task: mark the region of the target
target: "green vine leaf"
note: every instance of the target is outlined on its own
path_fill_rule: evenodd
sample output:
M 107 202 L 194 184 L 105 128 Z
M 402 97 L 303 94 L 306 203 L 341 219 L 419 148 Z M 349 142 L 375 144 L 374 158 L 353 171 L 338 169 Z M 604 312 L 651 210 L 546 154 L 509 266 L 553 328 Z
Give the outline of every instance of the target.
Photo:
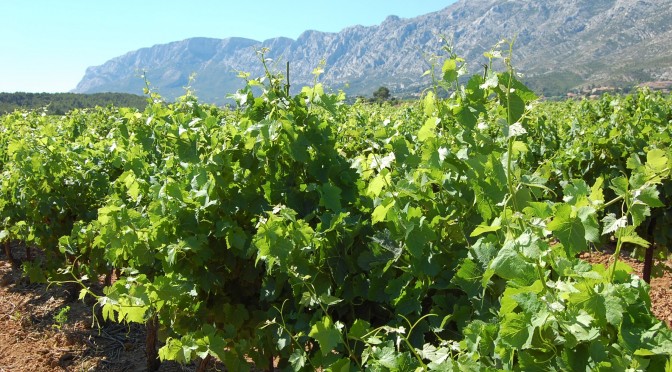
M 319 344 L 321 352 L 325 356 L 332 352 L 338 345 L 342 343 L 341 334 L 329 316 L 325 316 L 322 320 L 312 325 L 309 336 L 315 338 Z

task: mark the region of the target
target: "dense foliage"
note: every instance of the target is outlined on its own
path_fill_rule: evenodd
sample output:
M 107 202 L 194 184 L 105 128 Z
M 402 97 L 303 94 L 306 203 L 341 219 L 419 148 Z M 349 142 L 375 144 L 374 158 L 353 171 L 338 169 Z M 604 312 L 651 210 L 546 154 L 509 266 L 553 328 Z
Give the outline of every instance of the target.
M 56 117 L 17 112 L 2 117 L 0 143 L 2 239 L 24 241 L 44 252 L 42 260 L 24 264 L 33 279 L 78 280 L 85 286 L 81 295 L 94 294 L 105 318 L 120 322 L 148 322 L 164 342 L 159 357 L 185 362 L 210 356 L 223 361 L 231 371 L 249 370 L 248 360 L 265 369 L 275 356 L 283 370 L 380 371 L 439 370 L 672 370 L 672 332 L 651 314 L 648 287 L 618 260 L 608 269 L 577 260 L 577 254 L 613 240 L 617 253 L 624 247 L 649 247 L 646 225 L 654 218 L 667 219 L 670 202 L 672 99 L 645 91 L 626 97 L 606 97 L 596 102 L 539 104 L 534 94 L 518 81 L 505 58 L 506 71 L 473 76 L 465 86 L 458 83 L 464 62 L 454 55 L 445 61 L 435 87 L 416 103 L 401 106 L 344 104 L 344 95 L 326 92 L 319 82 L 291 97 L 281 77 L 271 74 L 247 81 L 246 87 L 234 95 L 238 108 L 231 111 L 201 104 L 191 93 L 168 105 L 153 93 L 146 110 L 108 108 Z M 88 280 L 118 268 L 121 276 L 99 296 L 87 290 Z M 666 248 L 665 234 L 657 234 L 658 247 Z
M 58 115 L 62 115 L 75 109 L 94 108 L 98 106 L 103 107 L 111 106 L 136 108 L 140 110 L 144 109 L 147 104 L 145 97 L 132 94 L 122 93 L 103 93 L 87 94 L 65 93 L 33 93 L 18 92 L 14 93 L 0 93 L 0 114 L 5 114 L 10 113 L 16 110 L 42 110 L 48 114 Z

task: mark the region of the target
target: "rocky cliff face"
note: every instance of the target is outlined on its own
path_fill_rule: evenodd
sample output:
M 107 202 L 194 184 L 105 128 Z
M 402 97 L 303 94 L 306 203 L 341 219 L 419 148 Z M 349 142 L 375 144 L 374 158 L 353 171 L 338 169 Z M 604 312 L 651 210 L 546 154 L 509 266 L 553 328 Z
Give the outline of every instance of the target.
M 518 70 L 524 73 L 526 82 L 538 91 L 548 94 L 559 94 L 584 84 L 629 84 L 672 77 L 672 0 L 462 0 L 440 11 L 409 19 L 390 16 L 380 25 L 369 27 L 353 26 L 336 33 L 306 31 L 295 40 L 280 38 L 260 41 L 238 38 L 219 39 L 195 38 L 141 49 L 113 59 L 100 66 L 90 67 L 74 91 L 89 93 L 105 91 L 139 93 L 145 84 L 140 76 L 144 73 L 151 84 L 165 97 L 171 99 L 183 94 L 190 76 L 195 73 L 196 79 L 191 86 L 202 101 L 221 103 L 243 83 L 236 76 L 239 71 L 251 72 L 255 77 L 263 72 L 256 52 L 263 47 L 271 48 L 268 54 L 278 71 L 285 71 L 285 63 L 289 60 L 292 87 L 297 89 L 313 81 L 312 71 L 323 59 L 326 63 L 322 83 L 335 89 L 343 88 L 350 95 L 369 95 L 380 85 L 388 86 L 393 94 L 400 96 L 416 93 L 428 86 L 429 81 L 420 77 L 429 67 L 427 56 L 441 52 L 441 35 L 453 41 L 455 51 L 469 61 L 471 73 L 479 73 L 484 54 L 503 38 L 516 38 L 513 63 Z

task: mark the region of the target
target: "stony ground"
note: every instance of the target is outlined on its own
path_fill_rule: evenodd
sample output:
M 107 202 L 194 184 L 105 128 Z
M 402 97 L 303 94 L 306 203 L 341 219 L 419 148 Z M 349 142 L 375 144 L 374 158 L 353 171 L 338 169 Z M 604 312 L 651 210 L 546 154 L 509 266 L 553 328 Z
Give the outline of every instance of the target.
M 45 371 L 145 371 L 144 331 L 142 326 L 127 326 L 112 324 L 99 327 L 92 324 L 93 304 L 77 300 L 77 288 L 32 284 L 21 275 L 21 270 L 13 266 L 4 255 L 0 253 L 0 372 Z M 651 286 L 652 308 L 655 315 L 672 327 L 672 262 L 664 262 L 668 269 L 662 277 L 653 279 Z M 581 257 L 590 262 L 607 264 L 612 257 L 605 253 L 585 253 Z M 159 371 L 196 371 L 196 365 L 182 366 L 173 363 L 163 363 Z M 640 275 L 643 265 L 639 262 L 623 257 Z M 222 365 L 211 365 L 208 370 L 226 370 Z

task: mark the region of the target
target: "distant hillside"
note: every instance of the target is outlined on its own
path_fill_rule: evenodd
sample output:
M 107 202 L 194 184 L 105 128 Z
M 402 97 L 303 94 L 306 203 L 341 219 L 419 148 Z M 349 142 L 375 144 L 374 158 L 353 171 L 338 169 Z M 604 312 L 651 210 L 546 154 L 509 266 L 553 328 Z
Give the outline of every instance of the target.
M 144 85 L 140 75 L 144 72 L 152 85 L 169 100 L 183 94 L 191 73 L 197 73 L 192 87 L 203 101 L 221 103 L 242 84 L 236 76 L 238 71 L 249 72 L 256 76 L 262 73 L 256 52 L 263 46 L 271 49 L 268 56 L 275 59 L 278 70 L 284 71 L 285 61 L 290 61 L 292 86 L 297 89 L 312 82 L 311 71 L 323 60 L 327 62 L 322 81 L 334 89 L 342 88 L 350 95 L 370 95 L 378 86 L 386 85 L 396 97 L 413 94 L 428 86 L 428 80 L 419 78 L 428 67 L 426 56 L 441 51 L 440 34 L 452 39 L 457 53 L 469 60 L 471 73 L 480 73 L 483 54 L 503 38 L 516 37 L 513 64 L 526 75 L 525 80 L 533 89 L 548 96 L 563 95 L 568 91 L 586 86 L 630 86 L 649 81 L 672 80 L 672 0 L 461 0 L 443 10 L 410 19 L 389 16 L 381 25 L 368 27 L 353 26 L 336 33 L 306 31 L 298 39 L 276 38 L 262 42 L 239 38 L 218 39 L 196 38 L 141 49 L 113 59 L 100 66 L 89 67 L 75 91 L 88 93 L 104 91 L 139 93 Z
M 15 93 L 0 93 L 0 114 L 4 114 L 12 112 L 18 109 L 32 110 L 46 108 L 48 114 L 62 115 L 74 109 L 91 108 L 98 106 L 104 107 L 110 105 L 118 107 L 132 107 L 143 110 L 147 103 L 147 98 L 142 96 L 124 93 L 103 93 L 87 94 L 65 93 L 28 93 L 19 92 Z

